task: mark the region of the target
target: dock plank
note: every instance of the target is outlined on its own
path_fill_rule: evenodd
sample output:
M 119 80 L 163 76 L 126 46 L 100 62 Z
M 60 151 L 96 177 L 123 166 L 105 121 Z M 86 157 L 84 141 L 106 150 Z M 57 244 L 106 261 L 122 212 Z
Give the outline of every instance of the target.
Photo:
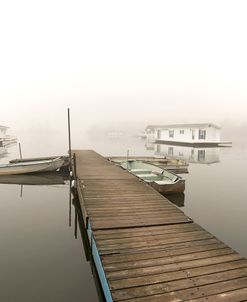
M 163 294 L 148 296 L 130 299 L 126 300 L 126 298 L 120 301 L 139 302 L 164 302 L 184 301 L 193 299 L 204 298 L 208 296 L 213 295 L 221 294 L 222 298 L 224 296 L 223 294 L 227 292 L 245 288 L 247 287 L 247 277 L 242 278 L 234 279 L 207 285 L 197 286 L 191 288 L 168 292 Z M 224 302 L 224 299 L 220 300 Z
M 174 271 L 187 269 L 215 264 L 241 259 L 242 257 L 235 253 L 232 253 L 221 256 L 215 256 L 215 257 L 199 259 L 175 263 L 171 263 L 165 264 L 158 266 L 153 266 L 137 268 L 129 269 L 118 271 L 106 271 L 106 274 L 109 280 L 113 280 L 126 278 L 137 277 L 144 275 L 146 276 L 150 275 L 157 274 Z
M 213 250 L 193 253 L 180 255 L 176 256 L 170 256 L 172 255 L 168 254 L 165 256 L 158 258 L 151 258 L 147 260 L 131 261 L 119 263 L 110 264 L 106 264 L 104 265 L 105 271 L 111 271 L 132 270 L 135 268 L 139 268 L 150 267 L 159 266 L 167 264 L 174 263 L 179 264 L 177 263 L 184 262 L 194 260 L 209 258 L 222 255 L 234 254 L 233 250 L 227 247 L 225 248 L 224 248 Z
M 240 260 L 228 261 L 219 263 L 200 267 L 190 268 L 186 270 L 182 270 L 167 272 L 159 274 L 155 274 L 147 276 L 143 275 L 138 277 L 134 277 L 122 279 L 112 280 L 109 281 L 110 287 L 112 290 L 125 289 L 139 287 L 141 288 L 146 285 L 157 284 L 164 282 L 168 282 L 173 280 L 177 280 L 187 278 L 191 278 L 197 276 L 202 276 L 212 274 L 219 272 L 229 272 L 234 269 L 243 268 L 247 268 L 247 261 L 244 259 L 238 259 Z
M 218 272 L 213 274 L 200 276 L 199 277 L 185 278 L 179 280 L 166 282 L 153 285 L 149 285 L 141 287 L 139 287 L 124 289 L 112 292 L 113 296 L 116 301 L 120 301 L 126 299 L 130 299 L 134 298 L 145 297 L 181 290 L 192 288 L 198 288 L 199 286 L 208 285 L 224 281 L 232 280 L 244 277 L 246 277 L 247 269 L 246 267 L 241 268 L 229 271 Z

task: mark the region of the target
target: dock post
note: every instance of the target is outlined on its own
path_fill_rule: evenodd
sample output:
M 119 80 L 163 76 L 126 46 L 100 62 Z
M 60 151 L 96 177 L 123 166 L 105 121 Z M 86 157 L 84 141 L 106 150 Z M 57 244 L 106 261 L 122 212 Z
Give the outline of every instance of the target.
M 19 142 L 19 148 L 20 158 L 22 161 L 22 155 L 21 144 Z
M 74 172 L 74 177 L 75 181 L 77 177 L 76 168 L 76 155 L 74 152 L 73 157 L 73 164 L 74 170 L 73 168 Z
M 69 227 L 71 227 L 71 209 L 72 197 L 72 193 L 71 189 L 72 185 L 72 179 L 70 178 L 69 193 Z
M 68 107 L 68 131 L 69 147 L 69 159 L 70 173 L 72 170 L 72 164 L 71 159 L 72 161 L 71 156 L 72 158 L 71 151 L 71 139 L 70 124 L 70 110 Z

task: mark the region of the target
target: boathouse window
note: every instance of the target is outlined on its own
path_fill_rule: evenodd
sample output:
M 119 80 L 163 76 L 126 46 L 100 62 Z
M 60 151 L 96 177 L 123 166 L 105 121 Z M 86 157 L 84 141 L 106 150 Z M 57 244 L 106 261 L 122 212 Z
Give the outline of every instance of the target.
M 169 137 L 173 138 L 174 136 L 174 130 L 169 130 Z
M 180 130 L 179 132 L 180 134 L 184 134 L 184 130 Z
M 199 133 L 198 138 L 201 139 L 206 139 L 206 130 L 199 130 Z

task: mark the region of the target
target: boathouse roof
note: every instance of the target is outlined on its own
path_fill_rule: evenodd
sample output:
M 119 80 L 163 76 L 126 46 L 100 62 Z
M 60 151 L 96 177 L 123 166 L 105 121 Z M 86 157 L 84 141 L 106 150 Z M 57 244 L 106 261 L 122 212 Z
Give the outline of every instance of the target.
M 148 125 L 145 130 L 161 129 L 170 128 L 195 128 L 208 127 L 212 127 L 218 129 L 220 129 L 220 127 L 212 123 L 195 123 L 191 124 L 177 124 L 159 125 Z

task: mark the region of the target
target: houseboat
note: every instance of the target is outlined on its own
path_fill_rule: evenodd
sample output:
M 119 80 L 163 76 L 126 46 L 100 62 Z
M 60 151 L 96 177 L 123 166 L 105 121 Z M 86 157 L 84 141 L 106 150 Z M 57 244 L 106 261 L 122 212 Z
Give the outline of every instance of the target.
M 225 142 L 221 141 L 221 128 L 215 124 L 209 123 L 200 123 L 196 124 L 185 124 L 159 125 L 151 125 L 146 127 L 146 133 L 148 137 L 158 143 L 164 143 L 184 145 L 191 145 L 195 146 L 206 145 L 212 146 L 227 145 L 231 144 L 231 142 Z

